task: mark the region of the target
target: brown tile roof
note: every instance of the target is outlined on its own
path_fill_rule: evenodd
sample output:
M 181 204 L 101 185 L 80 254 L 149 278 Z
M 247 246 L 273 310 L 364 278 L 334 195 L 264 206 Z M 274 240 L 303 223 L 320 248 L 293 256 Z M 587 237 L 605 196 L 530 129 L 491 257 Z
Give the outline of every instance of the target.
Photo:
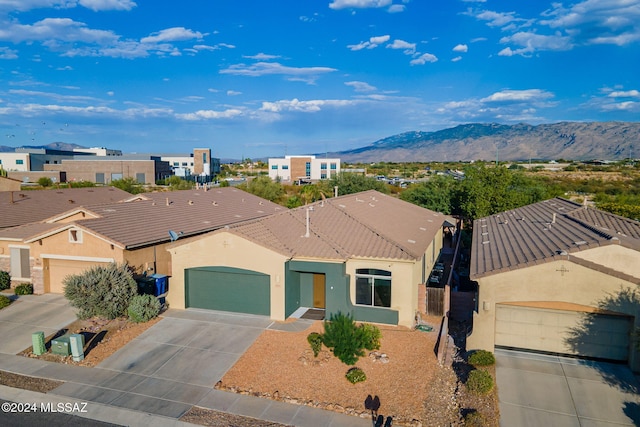
M 113 187 L 93 187 L 89 188 L 79 188 L 21 191 L 8 191 L 0 192 L 0 229 L 41 221 L 80 206 L 85 206 L 89 204 L 113 203 L 129 198 L 131 194 Z
M 351 257 L 366 257 L 386 259 L 415 260 L 421 258 L 446 219 L 452 220 L 440 214 L 371 190 L 359 193 L 325 200 L 231 228 L 230 231 L 288 256 L 302 258 L 347 259 Z M 307 232 L 306 221 L 307 212 L 309 216 L 309 237 L 305 237 Z
M 200 190 L 189 190 L 160 193 L 145 193 L 144 198 L 129 202 L 87 206 L 86 209 L 99 217 L 77 220 L 73 224 L 87 231 L 104 238 L 123 248 L 130 249 L 170 241 L 169 229 L 185 237 L 205 233 L 223 227 L 266 216 L 287 209 L 281 206 L 240 190 L 230 187 L 206 191 Z M 0 239 L 23 239 L 28 242 L 42 238 L 57 229 L 69 228 L 70 223 L 51 223 L 41 222 L 0 230 Z
M 470 277 L 474 279 L 557 259 L 566 259 L 567 254 L 591 248 L 612 244 L 620 244 L 640 251 L 640 223 L 635 221 L 592 208 L 583 206 L 561 198 L 555 198 L 476 220 L 474 224 L 470 272 Z

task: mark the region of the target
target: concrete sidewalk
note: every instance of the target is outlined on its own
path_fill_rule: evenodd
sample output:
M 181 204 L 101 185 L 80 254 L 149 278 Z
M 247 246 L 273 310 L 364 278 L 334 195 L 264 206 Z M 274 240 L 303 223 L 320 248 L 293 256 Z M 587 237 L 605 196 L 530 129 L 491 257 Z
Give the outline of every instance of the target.
M 31 345 L 30 341 L 23 345 L 23 337 L 14 336 L 18 330 L 30 339 L 30 334 L 45 327 L 52 329 L 64 327 L 76 318 L 73 314 L 66 322 L 51 312 L 65 312 L 64 301 L 51 297 L 33 296 L 0 311 L 0 332 L 9 345 L 0 344 L 0 370 L 37 377 L 64 381 L 63 385 L 46 394 L 0 387 L 0 398 L 20 403 L 35 402 L 52 403 L 87 402 L 87 413 L 76 415 L 116 424 L 136 426 L 161 425 L 174 426 L 185 425 L 177 420 L 194 406 L 296 426 L 323 427 L 370 426 L 372 421 L 320 409 L 216 390 L 213 386 L 265 329 L 305 330 L 312 322 L 302 320 L 287 324 L 275 324 L 265 317 L 199 310 L 170 310 L 163 314 L 163 319 L 96 367 L 90 368 L 48 362 L 14 355 Z M 13 316 L 25 316 L 24 309 L 29 313 L 19 329 Z M 47 325 L 45 312 L 55 321 L 55 325 Z M 8 322 L 7 330 L 2 331 L 2 322 Z M 4 334 L 13 330 L 13 339 Z

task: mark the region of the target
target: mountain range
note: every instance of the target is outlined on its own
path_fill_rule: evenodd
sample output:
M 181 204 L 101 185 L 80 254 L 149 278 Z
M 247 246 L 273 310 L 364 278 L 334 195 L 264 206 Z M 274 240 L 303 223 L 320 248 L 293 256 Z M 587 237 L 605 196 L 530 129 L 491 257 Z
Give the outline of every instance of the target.
M 494 123 L 480 124 L 466 124 L 433 132 L 411 131 L 388 137 L 361 148 L 326 154 L 346 162 L 408 162 L 494 160 L 506 161 L 529 160 L 555 160 L 559 159 L 576 160 L 618 160 L 630 157 L 637 157 L 640 149 L 640 122 L 561 122 L 553 124 L 530 125 L 526 124 L 506 125 Z
M 317 154 L 318 157 L 331 156 L 350 163 L 365 162 L 409 162 L 493 160 L 507 161 L 546 160 L 618 160 L 637 157 L 640 149 L 640 122 L 559 122 L 561 123 L 533 125 L 523 124 L 508 125 L 493 123 L 480 123 L 466 124 L 433 132 L 413 131 L 390 136 L 360 148 L 337 152 Z M 84 147 L 59 141 L 45 146 L 33 147 L 66 150 Z M 15 151 L 14 147 L 0 146 L 0 151 Z

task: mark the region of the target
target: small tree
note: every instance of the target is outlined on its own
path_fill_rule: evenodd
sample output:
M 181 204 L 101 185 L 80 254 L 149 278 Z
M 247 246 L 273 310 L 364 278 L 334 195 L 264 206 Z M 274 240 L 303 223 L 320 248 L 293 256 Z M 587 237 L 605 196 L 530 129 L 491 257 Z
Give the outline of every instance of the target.
M 0 270 L 0 291 L 3 290 L 9 289 L 11 284 L 11 277 L 9 272 Z
M 78 308 L 78 317 L 82 319 L 96 316 L 111 319 L 127 315 L 127 310 L 131 300 L 137 293 L 137 285 L 126 263 L 121 265 L 113 263 L 106 266 L 94 266 L 80 274 L 67 276 L 63 281 L 65 297 L 69 300 L 72 306 Z
M 38 179 L 38 184 L 42 187 L 49 187 L 53 185 L 53 182 L 51 178 L 47 177 L 42 177 Z
M 365 349 L 369 350 L 378 349 L 380 346 L 380 334 L 379 330 L 376 326 L 367 324 L 357 326 L 352 318 L 348 315 L 340 313 L 331 316 L 330 320 L 324 322 L 324 327 L 323 342 L 327 348 L 330 348 L 334 355 L 347 365 L 353 365 L 357 362 L 359 358 L 365 355 Z
M 157 297 L 153 295 L 146 294 L 144 295 L 136 295 L 132 298 L 128 308 L 128 313 L 129 317 L 133 322 L 138 323 L 146 322 L 158 316 L 161 308 L 161 305 Z

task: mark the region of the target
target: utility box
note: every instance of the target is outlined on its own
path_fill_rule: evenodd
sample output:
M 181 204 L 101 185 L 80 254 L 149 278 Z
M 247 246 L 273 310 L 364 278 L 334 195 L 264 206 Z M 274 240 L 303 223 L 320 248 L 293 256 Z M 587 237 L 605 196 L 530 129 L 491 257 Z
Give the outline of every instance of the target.
M 74 361 L 78 362 L 84 359 L 84 343 L 85 345 L 84 335 L 80 334 L 73 334 L 69 336 L 71 353 Z
M 63 336 L 56 338 L 51 341 L 51 353 L 64 356 L 68 356 L 71 354 L 70 341 L 69 335 L 63 335 Z
M 33 353 L 36 355 L 41 355 L 45 353 L 46 351 L 44 335 L 44 332 L 40 331 L 38 332 L 32 333 L 32 345 Z

